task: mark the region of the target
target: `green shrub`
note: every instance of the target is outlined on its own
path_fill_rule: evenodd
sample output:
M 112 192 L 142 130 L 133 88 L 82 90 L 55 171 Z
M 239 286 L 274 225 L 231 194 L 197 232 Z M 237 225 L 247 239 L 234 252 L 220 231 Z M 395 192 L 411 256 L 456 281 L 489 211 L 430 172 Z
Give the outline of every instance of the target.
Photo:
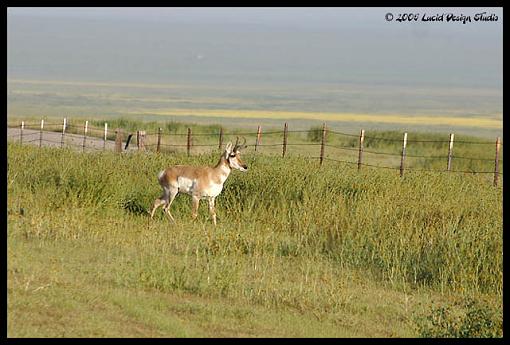
M 503 332 L 502 327 L 502 320 L 493 309 L 473 299 L 466 299 L 461 305 L 462 310 L 457 310 L 451 306 L 446 306 L 432 307 L 430 311 L 427 315 L 416 318 L 417 328 L 418 332 L 421 337 L 448 338 L 487 338 L 502 337 Z
M 315 142 L 321 142 L 323 129 L 321 126 L 314 126 L 310 128 L 307 135 L 307 139 L 310 141 Z

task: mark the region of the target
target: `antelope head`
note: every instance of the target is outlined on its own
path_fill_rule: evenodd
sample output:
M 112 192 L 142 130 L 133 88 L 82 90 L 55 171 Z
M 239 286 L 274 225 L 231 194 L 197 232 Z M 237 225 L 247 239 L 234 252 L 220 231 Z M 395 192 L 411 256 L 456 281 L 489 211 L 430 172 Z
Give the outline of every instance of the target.
M 234 146 L 231 142 L 227 143 L 226 148 L 224 152 L 224 156 L 228 163 L 230 168 L 239 170 L 243 172 L 246 172 L 248 168 L 246 164 L 241 160 L 240 155 L 240 150 L 246 148 L 246 140 L 247 139 L 243 138 L 243 143 L 239 145 L 239 138 L 238 136 Z

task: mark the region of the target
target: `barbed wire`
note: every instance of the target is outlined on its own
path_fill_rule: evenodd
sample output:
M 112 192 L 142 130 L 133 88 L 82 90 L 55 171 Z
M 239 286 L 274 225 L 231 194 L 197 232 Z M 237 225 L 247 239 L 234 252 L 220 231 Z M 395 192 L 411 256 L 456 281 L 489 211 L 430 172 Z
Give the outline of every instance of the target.
M 19 142 L 18 138 L 23 137 L 22 144 L 27 143 L 42 142 L 68 146 L 80 147 L 85 150 L 91 150 L 102 151 L 106 150 L 106 144 L 104 140 L 104 130 L 101 128 L 88 126 L 88 131 L 85 137 L 84 126 L 67 123 L 65 128 L 79 128 L 78 133 L 65 132 L 63 139 L 67 139 L 72 138 L 77 140 L 65 140 L 63 144 L 61 140 L 52 140 L 44 137 L 44 133 L 57 133 L 62 134 L 61 130 L 53 130 L 46 128 L 42 131 L 37 123 L 32 129 L 26 122 L 24 128 L 28 132 L 8 134 L 8 138 L 13 138 L 13 141 Z M 264 143 L 249 144 L 245 147 L 282 147 L 283 145 L 290 146 L 320 146 L 354 152 L 359 152 L 359 147 L 336 145 L 324 143 L 287 143 L 262 144 Z M 411 168 L 406 168 L 406 171 L 443 172 L 482 174 L 491 174 L 495 171 L 455 170 L 438 170 Z M 193 149 L 195 147 L 218 147 L 218 144 L 177 144 L 164 143 L 160 142 L 159 147 L 177 147 Z M 392 169 L 399 169 L 399 167 L 392 167 L 347 161 L 326 157 L 322 158 L 326 160 L 377 168 Z M 451 159 L 457 159 L 475 161 L 494 161 L 493 158 L 472 157 L 451 155 Z M 363 149 L 362 152 L 367 154 L 384 155 L 397 157 L 401 157 L 401 153 L 382 152 Z M 146 138 L 153 135 L 170 136 L 188 136 L 188 133 L 173 133 L 153 132 L 144 135 Z M 435 159 L 448 159 L 448 156 L 431 156 L 407 154 L 405 156 L 410 158 Z M 239 133 L 223 133 L 223 136 L 255 135 L 260 134 L 257 132 L 243 132 Z M 479 144 L 494 145 L 494 142 L 463 141 L 461 140 L 454 143 L 473 144 Z M 436 140 L 408 140 L 408 143 L 419 142 L 426 142 L 431 143 L 435 142 L 446 143 L 450 141 Z M 219 136 L 219 133 L 195 133 L 191 132 L 191 137 L 202 136 Z M 378 137 L 364 136 L 375 140 L 396 141 L 401 142 L 401 139 L 395 139 Z M 359 135 L 351 134 L 330 130 L 329 133 L 354 137 L 359 137 Z M 304 133 L 317 132 L 317 130 L 293 130 L 286 133 Z M 145 147 L 146 151 L 152 147 L 159 145 L 154 143 L 148 144 L 138 147 L 139 151 Z M 261 134 L 284 134 L 286 131 L 272 131 L 270 132 L 261 132 Z M 62 126 L 62 124 L 57 124 L 46 121 L 45 128 L 54 125 Z M 19 125 L 11 125 L 7 128 L 17 129 L 21 129 Z M 109 149 L 111 149 L 112 141 L 107 141 Z M 99 142 L 101 147 L 97 147 L 92 144 Z M 320 159 L 321 158 L 312 156 L 304 158 Z M 138 146 L 138 142 L 130 147 Z M 94 135 L 95 130 L 100 135 Z M 498 162 L 503 163 L 502 158 Z M 34 136 L 40 136 L 33 139 Z M 129 149 L 130 152 L 135 149 Z
M 23 144 L 27 143 L 36 142 L 36 141 L 39 142 L 39 139 L 34 139 L 30 140 L 26 140 L 26 142 L 24 139 Z
M 490 145 L 495 145 L 495 142 L 481 142 L 465 141 L 455 141 L 456 144 L 460 144 L 458 143 L 465 144 L 473 144 Z M 503 143 L 501 142 L 498 144 L 503 145 Z
M 283 143 L 277 143 L 279 144 L 259 144 L 256 146 L 261 147 L 265 147 L 280 146 L 281 148 L 282 144 Z
M 364 139 L 398 142 L 404 141 L 400 138 L 388 138 L 366 135 L 365 134 Z M 490 145 L 494 145 L 494 142 L 484 141 L 475 141 L 457 140 L 453 143 L 460 144 L 469 144 Z M 418 140 L 408 139 L 407 143 L 449 143 L 449 140 Z M 341 132 L 335 130 L 327 129 L 327 133 L 358 138 L 361 136 L 356 134 Z M 310 129 L 306 130 L 287 130 L 286 133 L 316 133 L 322 131 L 319 129 Z M 223 135 L 232 135 L 236 136 L 243 135 L 256 135 L 260 133 L 256 132 L 237 132 L 239 133 L 224 132 Z M 221 133 L 217 132 L 213 133 L 209 132 L 199 132 L 195 133 L 191 132 L 192 136 L 217 136 Z M 74 124 L 70 122 L 66 122 L 66 128 L 75 128 L 84 131 L 85 124 Z M 25 129 L 40 129 L 40 122 L 34 123 L 25 122 Z M 275 134 L 284 134 L 285 130 L 273 131 L 262 132 L 260 134 L 266 135 Z M 95 130 L 103 132 L 104 128 L 88 124 L 88 130 Z M 166 133 L 162 130 L 161 135 L 187 136 L 187 133 Z M 45 122 L 44 126 L 63 126 L 63 123 Z M 158 135 L 160 132 L 150 132 L 145 135 Z M 13 128 L 20 127 L 19 123 L 18 125 L 8 125 L 8 128 Z M 499 145 L 504 145 L 501 141 Z
M 449 140 L 418 140 L 408 139 L 407 142 L 410 143 L 449 143 Z M 364 139 L 378 140 L 385 141 L 402 142 L 404 139 L 385 138 L 381 137 L 376 137 L 368 135 L 364 135 Z M 455 143 L 472 144 L 479 144 L 494 145 L 494 142 L 486 142 L 470 141 L 456 140 Z M 327 133 L 331 133 L 339 135 L 354 137 L 358 138 L 361 136 L 358 134 L 352 134 L 340 132 L 332 130 L 327 130 Z M 502 145 L 504 143 L 499 143 Z M 309 130 L 312 131 L 314 130 Z
M 360 149 L 350 146 L 343 146 L 327 144 L 324 144 L 324 147 L 328 147 L 335 148 L 343 150 L 352 151 L 356 151 L 356 152 Z M 319 144 L 317 145 L 322 145 L 320 144 Z
M 326 147 L 355 152 L 359 152 L 359 148 L 348 146 L 333 145 L 329 144 L 324 144 L 324 147 Z M 452 155 L 452 159 L 460 159 L 478 161 L 492 161 L 495 159 L 489 158 L 469 157 Z M 363 153 L 381 155 L 400 157 L 401 153 L 380 152 L 363 149 Z M 447 156 L 430 156 L 406 154 L 406 157 L 429 159 L 447 159 Z M 258 143 L 260 144 L 248 144 L 247 147 L 261 147 L 282 146 L 282 143 L 266 144 Z M 318 146 L 323 145 L 320 143 L 286 143 L 287 146 Z M 101 136 L 97 136 L 87 135 L 86 140 L 98 142 L 104 142 L 104 138 Z M 72 137 L 81 140 L 84 134 L 69 133 L 65 133 L 65 137 Z M 190 147 L 216 147 L 218 144 L 191 144 Z M 174 144 L 160 143 L 161 146 L 185 147 L 189 146 L 186 144 Z M 40 130 L 29 133 L 23 133 L 23 137 L 35 136 L 41 134 Z M 20 136 L 20 134 L 12 134 L 8 136 L 14 138 Z M 157 144 L 147 144 L 144 146 L 151 146 Z M 44 133 L 49 131 L 43 131 Z M 500 160 L 501 163 L 504 160 Z
M 494 161 L 494 158 L 484 158 L 466 157 L 452 155 L 452 159 L 460 159 L 471 160 L 488 161 Z M 499 159 L 499 162 L 503 162 L 503 159 Z
M 40 135 L 40 132 L 35 132 L 31 133 L 23 133 L 23 137 L 36 135 Z M 17 136 L 20 136 L 20 134 L 17 134 Z
M 286 143 L 287 146 L 319 146 L 322 144 L 318 143 Z M 283 144 L 279 144 L 280 146 Z
M 452 170 L 440 170 L 426 169 L 410 168 L 406 168 L 405 171 L 430 172 L 462 173 L 485 174 L 494 174 L 494 171 L 474 171 Z M 359 163 L 359 165 L 373 167 L 378 168 L 382 168 L 396 170 L 400 170 L 400 167 L 391 167 L 385 166 L 375 165 L 364 163 Z M 326 160 L 338 162 L 358 165 L 358 162 L 354 162 L 334 159 L 327 157 L 323 157 L 324 160 Z M 309 157 L 311 158 L 320 159 L 320 157 Z
M 146 133 L 146 135 L 147 137 L 152 136 L 156 136 L 160 133 L 158 132 L 150 132 Z M 170 135 L 172 134 L 168 134 L 166 135 Z M 163 135 L 163 133 L 160 134 Z
M 426 169 L 410 168 L 406 168 L 405 171 L 428 172 L 442 172 L 459 173 L 482 174 L 493 174 L 495 171 L 486 171 L 464 170 L 442 170 Z M 376 168 L 381 168 L 385 169 L 398 170 L 401 168 L 399 167 L 394 167 L 355 162 L 337 159 L 335 159 L 328 157 L 324 157 L 321 159 L 325 160 L 337 162 L 342 163 L 358 165 Z M 72 146 L 84 148 L 86 150 L 105 151 L 105 148 L 101 148 L 92 146 L 87 146 L 83 147 L 83 144 L 70 142 L 63 142 L 67 146 Z M 40 142 L 47 142 L 62 145 L 62 142 L 54 140 L 36 138 L 38 139 L 26 140 L 25 139 L 24 143 Z M 181 147 L 185 147 L 188 145 L 182 145 L 160 144 L 160 146 Z M 309 159 L 319 159 L 322 157 L 314 156 L 303 157 Z M 146 148 L 156 146 L 156 144 L 149 144 L 145 146 Z M 209 147 L 217 145 L 200 145 Z M 437 157 L 426 157 L 429 158 L 439 158 Z M 254 144 L 249 146 L 255 146 Z M 278 144 L 279 146 L 282 144 Z
M 326 160 L 344 163 L 352 164 L 356 165 L 359 163 L 357 162 L 348 161 L 342 160 L 334 159 L 327 157 L 323 157 L 324 160 Z M 368 166 L 373 167 L 383 168 L 388 169 L 398 169 L 393 167 L 383 166 L 373 165 L 365 163 L 360 163 L 360 165 Z M 314 157 L 312 158 L 320 159 L 320 157 Z

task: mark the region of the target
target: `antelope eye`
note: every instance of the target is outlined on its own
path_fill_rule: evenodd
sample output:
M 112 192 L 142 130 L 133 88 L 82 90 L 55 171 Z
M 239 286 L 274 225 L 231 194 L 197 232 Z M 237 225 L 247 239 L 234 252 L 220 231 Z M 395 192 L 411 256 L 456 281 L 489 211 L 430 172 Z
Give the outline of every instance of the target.
M 236 155 L 235 154 L 231 154 L 230 157 L 235 157 Z

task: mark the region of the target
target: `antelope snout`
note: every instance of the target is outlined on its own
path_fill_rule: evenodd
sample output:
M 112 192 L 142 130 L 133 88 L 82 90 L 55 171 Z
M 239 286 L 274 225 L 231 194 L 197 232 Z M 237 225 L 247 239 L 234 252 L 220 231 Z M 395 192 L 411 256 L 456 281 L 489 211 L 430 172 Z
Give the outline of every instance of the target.
M 240 170 L 244 172 L 248 170 L 248 166 L 246 164 L 244 164 L 242 165 L 241 166 L 242 169 Z

